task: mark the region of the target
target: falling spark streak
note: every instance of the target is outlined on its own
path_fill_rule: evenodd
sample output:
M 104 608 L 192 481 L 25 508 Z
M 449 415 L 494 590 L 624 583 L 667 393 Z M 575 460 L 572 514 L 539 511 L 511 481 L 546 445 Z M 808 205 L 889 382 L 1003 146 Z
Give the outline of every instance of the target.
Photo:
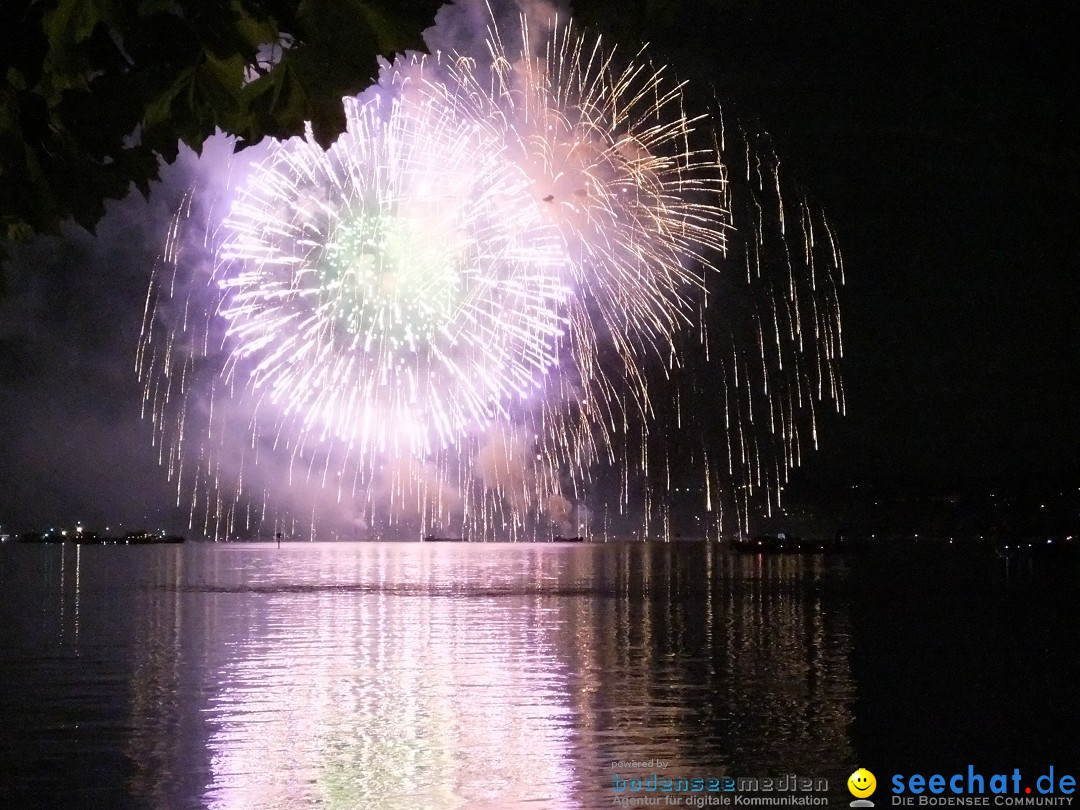
M 220 225 L 188 245 L 187 223 L 196 221 L 197 194 L 187 196 L 167 239 L 147 301 L 136 367 L 144 384 L 144 409 L 170 476 L 191 499 L 190 520 L 215 538 L 233 535 L 239 526 L 320 533 L 454 533 L 486 538 L 533 539 L 569 523 L 568 514 L 613 471 L 619 516 L 644 503 L 644 527 L 657 519 L 668 537 L 676 517 L 668 495 L 685 479 L 684 464 L 698 469 L 702 509 L 723 515 L 726 500 L 744 529 L 762 488 L 766 512 L 779 503 L 779 489 L 801 457 L 799 423 L 806 417 L 817 444 L 815 400 L 829 399 L 842 411 L 838 286 L 843 270 L 834 232 L 809 202 L 786 203 L 775 157 L 750 136 L 711 131 L 708 117 L 686 115 L 682 85 L 638 55 L 624 62 L 601 42 L 555 19 L 540 35 L 524 17 L 515 43 L 491 25 L 484 55 L 453 53 L 399 60 L 365 98 L 344 100 L 348 130 L 326 151 L 309 135 L 280 143 L 240 181 Z M 728 465 L 710 464 L 710 447 L 719 443 Z M 726 154 L 742 156 L 742 173 L 728 172 Z M 746 187 L 733 188 L 728 176 L 745 176 Z

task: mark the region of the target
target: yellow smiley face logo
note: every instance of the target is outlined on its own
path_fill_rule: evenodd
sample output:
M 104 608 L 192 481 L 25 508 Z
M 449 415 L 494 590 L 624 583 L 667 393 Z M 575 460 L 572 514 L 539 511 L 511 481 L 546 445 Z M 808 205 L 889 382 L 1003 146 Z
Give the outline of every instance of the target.
M 864 768 L 860 768 L 852 773 L 847 782 L 850 793 L 857 798 L 865 798 L 873 794 L 876 788 L 876 778 L 872 773 Z

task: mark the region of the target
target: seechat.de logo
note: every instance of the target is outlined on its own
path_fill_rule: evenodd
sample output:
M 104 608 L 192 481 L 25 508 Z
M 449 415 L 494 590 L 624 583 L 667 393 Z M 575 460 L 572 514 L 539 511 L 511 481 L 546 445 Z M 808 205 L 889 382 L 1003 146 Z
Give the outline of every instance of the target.
M 877 784 L 875 776 L 865 768 L 860 768 L 851 774 L 847 782 L 849 792 L 856 798 L 848 806 L 856 808 L 874 807 L 874 803 L 867 798 L 874 793 Z

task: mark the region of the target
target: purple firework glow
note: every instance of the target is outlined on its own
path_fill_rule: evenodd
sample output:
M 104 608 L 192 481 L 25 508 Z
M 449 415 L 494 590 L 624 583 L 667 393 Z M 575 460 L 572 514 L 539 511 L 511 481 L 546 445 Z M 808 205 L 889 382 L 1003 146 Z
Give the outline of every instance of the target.
M 345 99 L 348 131 L 327 151 L 306 137 L 279 143 L 239 181 L 235 198 L 204 246 L 187 239 L 194 200 L 180 214 L 151 289 L 138 363 L 161 454 L 196 527 L 215 538 L 264 530 L 422 535 L 435 532 L 515 539 L 582 530 L 590 486 L 600 469 L 617 469 L 618 511 L 653 513 L 650 464 L 656 470 L 657 414 L 701 433 L 698 413 L 688 413 L 676 378 L 712 379 L 723 398 L 723 446 L 692 454 L 704 501 L 723 529 L 722 505 L 730 499 L 745 524 L 755 489 L 774 497 L 799 453 L 797 422 L 815 399 L 839 403 L 839 313 L 834 297 L 840 261 L 831 237 L 804 203 L 796 207 L 805 261 L 792 261 L 777 180 L 775 213 L 762 208 L 771 175 L 757 163 L 757 218 L 745 233 L 736 229 L 728 171 L 707 121 L 685 115 L 681 86 L 638 59 L 618 68 L 613 53 L 564 24 L 555 24 L 536 50 L 525 19 L 512 49 L 492 26 L 485 61 L 458 53 L 400 60 L 364 99 Z M 735 232 L 746 264 L 746 285 L 766 301 L 766 319 L 756 303 L 750 331 L 757 358 L 708 325 L 725 313 L 716 302 Z M 789 282 L 782 290 L 761 267 L 769 245 L 764 221 L 779 220 Z M 661 448 L 670 491 L 672 456 Z

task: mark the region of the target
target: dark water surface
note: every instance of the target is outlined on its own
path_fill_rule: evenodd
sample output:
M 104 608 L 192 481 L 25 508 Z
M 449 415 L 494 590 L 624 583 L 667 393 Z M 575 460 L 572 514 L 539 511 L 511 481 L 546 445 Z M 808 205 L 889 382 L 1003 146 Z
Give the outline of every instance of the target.
M 857 557 L 735 556 L 711 544 L 471 545 L 395 544 L 189 545 L 166 547 L 0 545 L 0 807 L 301 808 L 587 808 L 612 806 L 612 761 L 662 759 L 668 776 L 802 776 L 827 778 L 833 807 L 848 804 L 844 780 L 856 766 L 869 767 L 884 783 L 892 772 L 954 772 L 965 768 L 1080 771 L 1080 573 L 1074 559 L 997 560 L 986 553 L 945 549 L 878 551 Z M 888 806 L 883 783 L 877 806 Z

